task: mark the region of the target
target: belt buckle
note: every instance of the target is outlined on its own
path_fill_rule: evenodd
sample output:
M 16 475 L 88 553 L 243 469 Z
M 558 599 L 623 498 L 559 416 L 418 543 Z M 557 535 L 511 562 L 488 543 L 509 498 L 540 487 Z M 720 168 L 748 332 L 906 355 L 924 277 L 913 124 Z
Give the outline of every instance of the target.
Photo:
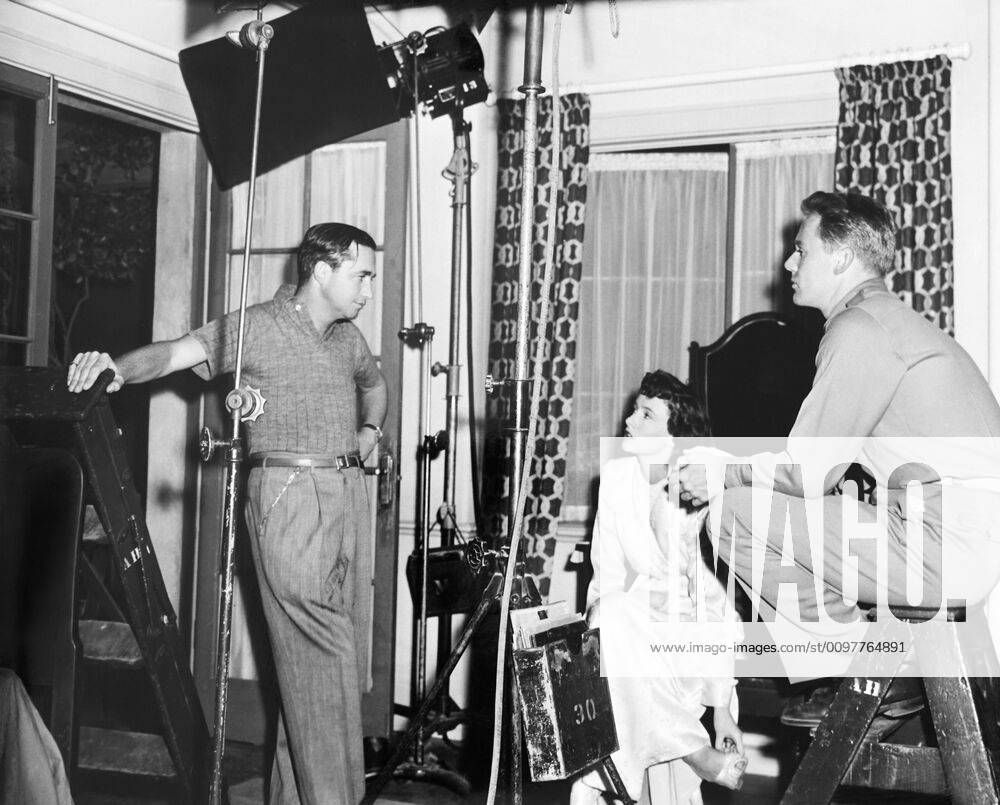
M 349 456 L 345 455 L 340 455 L 335 457 L 335 465 L 338 470 L 344 470 L 350 466 L 349 460 Z

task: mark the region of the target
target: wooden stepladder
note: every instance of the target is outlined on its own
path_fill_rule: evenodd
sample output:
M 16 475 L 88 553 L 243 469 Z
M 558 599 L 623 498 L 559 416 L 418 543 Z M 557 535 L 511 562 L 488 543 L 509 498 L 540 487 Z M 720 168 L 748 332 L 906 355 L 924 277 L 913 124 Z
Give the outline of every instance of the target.
M 56 452 L 83 469 L 83 502 L 92 506 L 101 524 L 114 572 L 114 591 L 100 591 L 122 620 L 77 619 L 76 593 L 69 594 L 72 642 L 77 656 L 84 662 L 110 668 L 143 668 L 148 676 L 162 727 L 162 735 L 80 726 L 75 712 L 52 714 L 52 721 L 72 725 L 70 736 L 53 729 L 70 774 L 81 771 L 144 775 L 169 781 L 178 801 L 198 802 L 205 798 L 204 769 L 209 735 L 188 662 L 188 652 L 178 632 L 176 616 L 166 592 L 126 455 L 124 443 L 104 391 L 113 376 L 107 371 L 91 389 L 78 395 L 68 391 L 63 372 L 38 368 L 0 367 L 0 420 L 11 432 L 22 449 L 40 454 Z M 100 583 L 79 546 L 83 511 L 78 513 L 74 562 L 79 558 L 77 579 L 88 574 L 90 583 Z M 65 708 L 74 708 L 73 691 L 53 690 L 53 702 L 66 702 Z M 76 687 L 76 678 L 52 684 Z

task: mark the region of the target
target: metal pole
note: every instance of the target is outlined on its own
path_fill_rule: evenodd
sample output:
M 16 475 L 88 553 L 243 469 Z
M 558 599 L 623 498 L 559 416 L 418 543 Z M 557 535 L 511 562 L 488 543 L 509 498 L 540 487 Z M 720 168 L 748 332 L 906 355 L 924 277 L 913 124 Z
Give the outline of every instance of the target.
M 524 68 L 524 83 L 519 89 L 525 96 L 523 135 L 523 160 L 520 217 L 520 240 L 515 362 L 513 388 L 514 399 L 508 516 L 509 544 L 513 550 L 514 541 L 521 538 L 513 529 L 519 513 L 518 507 L 524 463 L 531 460 L 527 442 L 530 422 L 531 386 L 529 379 L 529 353 L 535 193 L 536 184 L 538 96 L 544 89 L 541 83 L 541 71 L 544 25 L 544 14 L 541 2 L 533 2 L 528 8 L 525 41 Z M 518 699 L 511 684 L 511 754 L 510 775 L 513 805 L 520 805 L 522 801 L 521 768 L 521 717 Z
M 443 493 L 443 503 L 441 509 L 441 543 L 443 547 L 453 547 L 457 530 L 455 504 L 458 420 L 460 392 L 460 336 L 462 316 L 462 285 L 465 251 L 463 242 L 471 167 L 469 159 L 469 133 L 471 126 L 463 119 L 462 108 L 452 114 L 454 153 L 445 175 L 450 175 L 453 184 L 452 199 L 453 218 L 452 223 L 451 285 L 449 344 L 446 397 L 446 433 Z M 443 612 L 438 619 L 438 667 L 443 666 L 451 651 L 451 615 Z M 447 682 L 443 688 L 438 712 L 440 717 L 447 717 L 450 705 L 449 687 Z
M 220 805 L 222 798 L 222 761 L 224 756 L 230 661 L 233 594 L 233 565 L 239 481 L 239 469 L 242 458 L 242 441 L 240 435 L 240 422 L 244 407 L 241 389 L 244 334 L 258 152 L 265 56 L 274 32 L 271 26 L 260 22 L 258 17 L 255 33 L 258 66 L 251 157 L 240 302 L 238 338 L 233 390 L 225 400 L 231 416 L 231 437 L 228 443 L 224 514 L 224 533 L 220 564 L 221 574 L 219 624 L 217 640 L 215 719 L 212 753 L 209 800 L 212 805 Z
M 544 17 L 541 3 L 533 2 L 528 9 L 524 65 L 524 83 L 519 89 L 525 96 L 523 135 L 523 164 L 520 215 L 520 239 L 515 361 L 513 383 L 513 426 L 509 430 L 512 439 L 508 523 L 508 529 L 512 529 L 516 517 L 522 467 L 525 460 L 530 408 L 529 354 L 534 216 L 534 196 L 536 184 L 538 94 L 544 89 L 541 83 L 541 71 Z M 518 536 L 510 532 L 511 540 Z
M 445 519 L 442 525 L 442 534 L 450 537 L 454 536 L 455 526 L 454 512 L 456 477 L 456 443 L 458 428 L 458 405 L 460 396 L 460 364 L 461 297 L 464 260 L 463 234 L 465 223 L 464 211 L 467 203 L 467 192 L 470 167 L 468 161 L 469 124 L 465 123 L 460 110 L 453 115 L 454 155 L 449 167 L 453 177 L 452 207 L 453 211 L 452 230 L 450 324 L 449 341 L 449 361 L 447 369 L 447 389 L 446 428 L 447 438 L 444 474 L 444 495 Z M 444 544 L 451 544 L 449 539 Z

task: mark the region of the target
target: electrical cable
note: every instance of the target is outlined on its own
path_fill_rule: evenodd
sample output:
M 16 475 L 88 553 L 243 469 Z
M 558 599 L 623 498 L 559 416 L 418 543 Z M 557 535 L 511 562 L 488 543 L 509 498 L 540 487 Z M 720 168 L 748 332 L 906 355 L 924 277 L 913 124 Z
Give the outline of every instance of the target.
M 373 3 L 366 4 L 373 10 L 399 35 L 401 39 L 405 39 L 406 35 L 386 16 L 378 6 Z
M 497 647 L 498 654 L 495 681 L 493 749 L 487 805 L 495 805 L 498 781 L 500 747 L 502 727 L 506 651 L 511 587 L 524 525 L 524 511 L 533 460 L 535 453 L 539 418 L 538 414 L 543 376 L 543 363 L 549 323 L 551 289 L 554 271 L 555 229 L 557 218 L 557 205 L 561 182 L 561 128 L 558 66 L 562 16 L 567 6 L 561 3 L 556 10 L 552 64 L 552 123 L 549 210 L 548 208 L 543 280 L 540 292 L 540 305 L 535 347 L 528 438 L 529 451 L 525 451 L 513 526 L 511 530 L 511 542 L 501 603 L 500 626 Z M 521 751 L 521 747 L 514 747 L 512 751 Z
M 410 300 L 415 307 L 413 314 L 413 322 L 423 322 L 423 294 L 422 248 L 421 239 L 422 227 L 420 210 L 421 206 L 420 147 L 419 104 L 419 68 L 417 51 L 413 48 L 412 53 L 414 62 L 413 109 L 412 125 L 413 131 L 413 174 L 414 192 L 412 205 L 414 220 L 414 244 L 413 295 Z
M 468 398 L 468 420 L 471 475 L 475 529 L 476 537 L 486 534 L 486 526 L 482 509 L 481 470 L 476 424 L 477 420 L 475 408 L 476 375 L 474 369 L 473 310 L 472 269 L 473 268 L 471 182 L 473 164 L 471 154 L 471 138 L 467 138 L 469 172 L 468 188 L 466 195 L 466 257 L 467 271 L 466 294 L 466 347 Z

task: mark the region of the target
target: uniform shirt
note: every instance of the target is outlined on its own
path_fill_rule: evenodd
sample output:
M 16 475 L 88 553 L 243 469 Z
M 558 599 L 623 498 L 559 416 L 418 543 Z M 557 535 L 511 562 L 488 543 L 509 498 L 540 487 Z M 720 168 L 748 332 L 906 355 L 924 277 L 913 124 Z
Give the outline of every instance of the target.
M 259 389 L 266 401 L 260 418 L 245 422 L 248 452 L 283 451 L 337 455 L 358 451 L 357 392 L 377 386 L 382 377 L 361 331 L 350 321 L 336 321 L 323 334 L 317 330 L 304 305 L 295 300 L 293 285 L 281 285 L 272 300 L 246 308 L 243 360 L 243 383 Z M 208 360 L 193 369 L 204 379 L 235 370 L 240 311 L 234 311 L 192 332 L 204 349 Z
M 815 381 L 799 412 L 784 453 L 758 454 L 742 465 L 729 465 L 725 486 L 767 484 L 782 492 L 799 495 L 820 489 L 804 490 L 801 479 L 787 469 L 807 461 L 829 468 L 860 461 L 884 479 L 904 463 L 917 455 L 942 478 L 973 483 L 998 476 L 997 443 L 993 437 L 1000 437 L 1000 407 L 977 366 L 957 342 L 886 289 L 883 279 L 873 278 L 855 287 L 836 305 L 825 325 L 825 333 L 817 352 Z

